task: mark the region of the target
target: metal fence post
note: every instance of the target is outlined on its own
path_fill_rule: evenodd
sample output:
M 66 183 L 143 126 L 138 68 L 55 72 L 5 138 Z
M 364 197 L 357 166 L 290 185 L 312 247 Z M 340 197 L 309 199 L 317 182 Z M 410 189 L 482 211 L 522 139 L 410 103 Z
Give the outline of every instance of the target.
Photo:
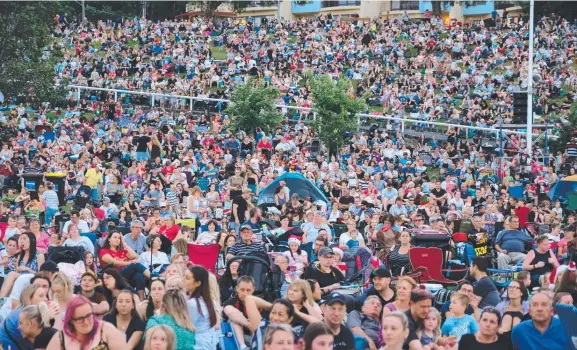
M 151 107 L 155 107 L 154 106 L 155 101 L 154 94 L 151 94 Z
M 81 96 L 81 89 L 79 86 L 77 89 L 77 102 L 80 102 Z
M 405 123 L 403 120 L 401 123 L 401 130 L 404 135 L 405 129 Z
M 118 100 L 118 91 L 115 90 L 114 93 L 114 99 L 116 103 Z
M 193 109 L 193 103 L 194 101 L 192 97 L 190 98 L 189 107 L 190 111 L 194 110 Z

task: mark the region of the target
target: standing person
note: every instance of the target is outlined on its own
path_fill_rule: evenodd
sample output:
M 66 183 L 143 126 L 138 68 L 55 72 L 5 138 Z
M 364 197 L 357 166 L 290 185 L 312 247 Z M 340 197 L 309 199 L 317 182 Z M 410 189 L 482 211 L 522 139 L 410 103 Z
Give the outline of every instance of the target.
M 499 293 L 494 283 L 487 275 L 487 271 L 489 264 L 488 258 L 482 257 L 477 257 L 472 260 L 472 263 L 470 270 L 471 275 L 477 282 L 473 291 L 473 297 L 478 299 L 478 307 L 483 308 L 489 306 L 496 306 L 500 301 Z
M 492 307 L 488 307 L 482 310 L 479 322 L 479 331 L 474 334 L 467 334 L 462 337 L 459 343 L 458 350 L 509 350 L 511 347 L 510 337 L 499 334 L 499 329 L 501 321 L 501 315 L 499 311 Z
M 78 350 L 91 349 L 126 350 L 127 345 L 121 332 L 115 328 L 112 324 L 100 321 L 94 314 L 91 302 L 86 298 L 82 296 L 74 296 L 68 305 L 66 310 L 63 330 L 55 334 L 48 345 L 46 350 Z
M 45 202 L 46 206 L 45 213 L 45 224 L 50 225 L 52 217 L 58 212 L 59 208 L 59 201 L 57 193 L 54 190 L 54 184 L 48 181 L 47 186 L 47 190 L 43 193 L 42 197 Z
M 218 305 L 215 304 L 211 289 L 209 283 L 209 272 L 202 266 L 197 265 L 191 267 L 185 271 L 184 279 L 185 289 L 189 292 L 190 298 L 187 303 L 189 312 L 196 328 L 196 343 L 193 350 L 210 350 L 215 349 L 218 343 L 219 333 L 216 326 L 219 325 L 219 316 L 217 312 Z
M 99 188 L 103 183 L 103 176 L 102 172 L 103 168 L 99 163 L 98 165 L 94 165 L 89 169 L 86 172 L 84 176 L 84 185 L 89 186 L 92 190 L 91 196 L 93 200 L 98 201 L 99 199 Z
M 513 328 L 511 338 L 514 350 L 539 350 L 543 349 L 554 350 L 564 350 L 573 348 L 571 341 L 566 334 L 559 318 L 554 317 L 554 311 L 551 297 L 547 294 L 541 292 L 532 296 L 529 303 L 529 311 L 532 319 L 522 322 Z
M 353 334 L 350 329 L 343 325 L 343 322 L 346 315 L 346 299 L 341 293 L 330 293 L 325 300 L 324 309 L 324 322 L 331 331 L 334 337 L 333 350 L 351 350 L 355 349 L 355 342 Z
M 138 315 L 134 302 L 134 296 L 132 291 L 128 290 L 122 290 L 117 296 L 110 312 L 104 316 L 103 320 L 113 325 L 119 330 L 121 331 L 127 343 L 127 350 L 142 350 L 143 345 L 141 340 L 145 329 L 145 324 Z
M 232 211 L 230 220 L 229 227 L 234 229 L 238 232 L 241 224 L 247 219 L 247 213 L 249 209 L 253 207 L 252 203 L 250 201 L 252 194 L 250 189 L 247 188 L 243 190 L 242 195 L 232 198 Z

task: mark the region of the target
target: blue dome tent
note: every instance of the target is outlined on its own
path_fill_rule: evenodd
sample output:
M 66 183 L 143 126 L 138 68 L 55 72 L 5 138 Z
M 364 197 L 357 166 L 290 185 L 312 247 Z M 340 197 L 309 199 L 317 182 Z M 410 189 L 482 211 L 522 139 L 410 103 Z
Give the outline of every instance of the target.
M 320 200 L 328 204 L 328 200 L 324 194 L 316 187 L 314 183 L 304 177 L 302 174 L 294 172 L 290 172 L 282 175 L 277 178 L 263 190 L 259 194 L 257 205 L 270 204 L 274 204 L 274 199 L 275 191 L 278 186 L 280 181 L 285 181 L 287 187 L 289 188 L 291 195 L 295 193 L 299 194 L 300 198 L 310 197 L 313 202 Z

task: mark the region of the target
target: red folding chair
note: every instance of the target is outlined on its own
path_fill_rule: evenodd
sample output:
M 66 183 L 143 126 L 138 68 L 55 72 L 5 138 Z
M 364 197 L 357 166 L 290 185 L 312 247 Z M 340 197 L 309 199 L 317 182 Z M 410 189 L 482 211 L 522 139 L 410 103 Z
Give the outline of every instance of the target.
M 189 243 L 188 246 L 188 254 L 189 262 L 196 265 L 200 265 L 204 267 L 209 271 L 216 274 L 216 266 L 220 252 L 220 248 L 219 244 L 204 245 L 200 245 Z
M 450 270 L 442 269 L 444 259 L 443 258 L 443 250 L 436 247 L 414 247 L 409 250 L 409 257 L 413 270 L 421 270 L 421 279 L 423 282 L 432 281 L 443 284 L 457 284 L 461 281 L 456 281 L 448 279 L 442 273 Z M 452 268 L 451 272 L 466 272 L 467 269 L 456 270 Z M 422 270 L 424 267 L 425 271 Z

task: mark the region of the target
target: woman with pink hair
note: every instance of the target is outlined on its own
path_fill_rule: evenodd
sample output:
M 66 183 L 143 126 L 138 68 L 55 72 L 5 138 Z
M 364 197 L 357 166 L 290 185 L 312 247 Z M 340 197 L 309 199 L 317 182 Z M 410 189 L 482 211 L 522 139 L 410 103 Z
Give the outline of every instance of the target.
M 115 328 L 112 324 L 98 320 L 93 310 L 92 304 L 89 299 L 83 296 L 75 296 L 69 301 L 65 314 L 63 330 L 55 334 L 48 345 L 47 350 L 82 350 L 86 349 L 93 350 L 124 350 L 128 347 L 125 339 L 121 332 Z

